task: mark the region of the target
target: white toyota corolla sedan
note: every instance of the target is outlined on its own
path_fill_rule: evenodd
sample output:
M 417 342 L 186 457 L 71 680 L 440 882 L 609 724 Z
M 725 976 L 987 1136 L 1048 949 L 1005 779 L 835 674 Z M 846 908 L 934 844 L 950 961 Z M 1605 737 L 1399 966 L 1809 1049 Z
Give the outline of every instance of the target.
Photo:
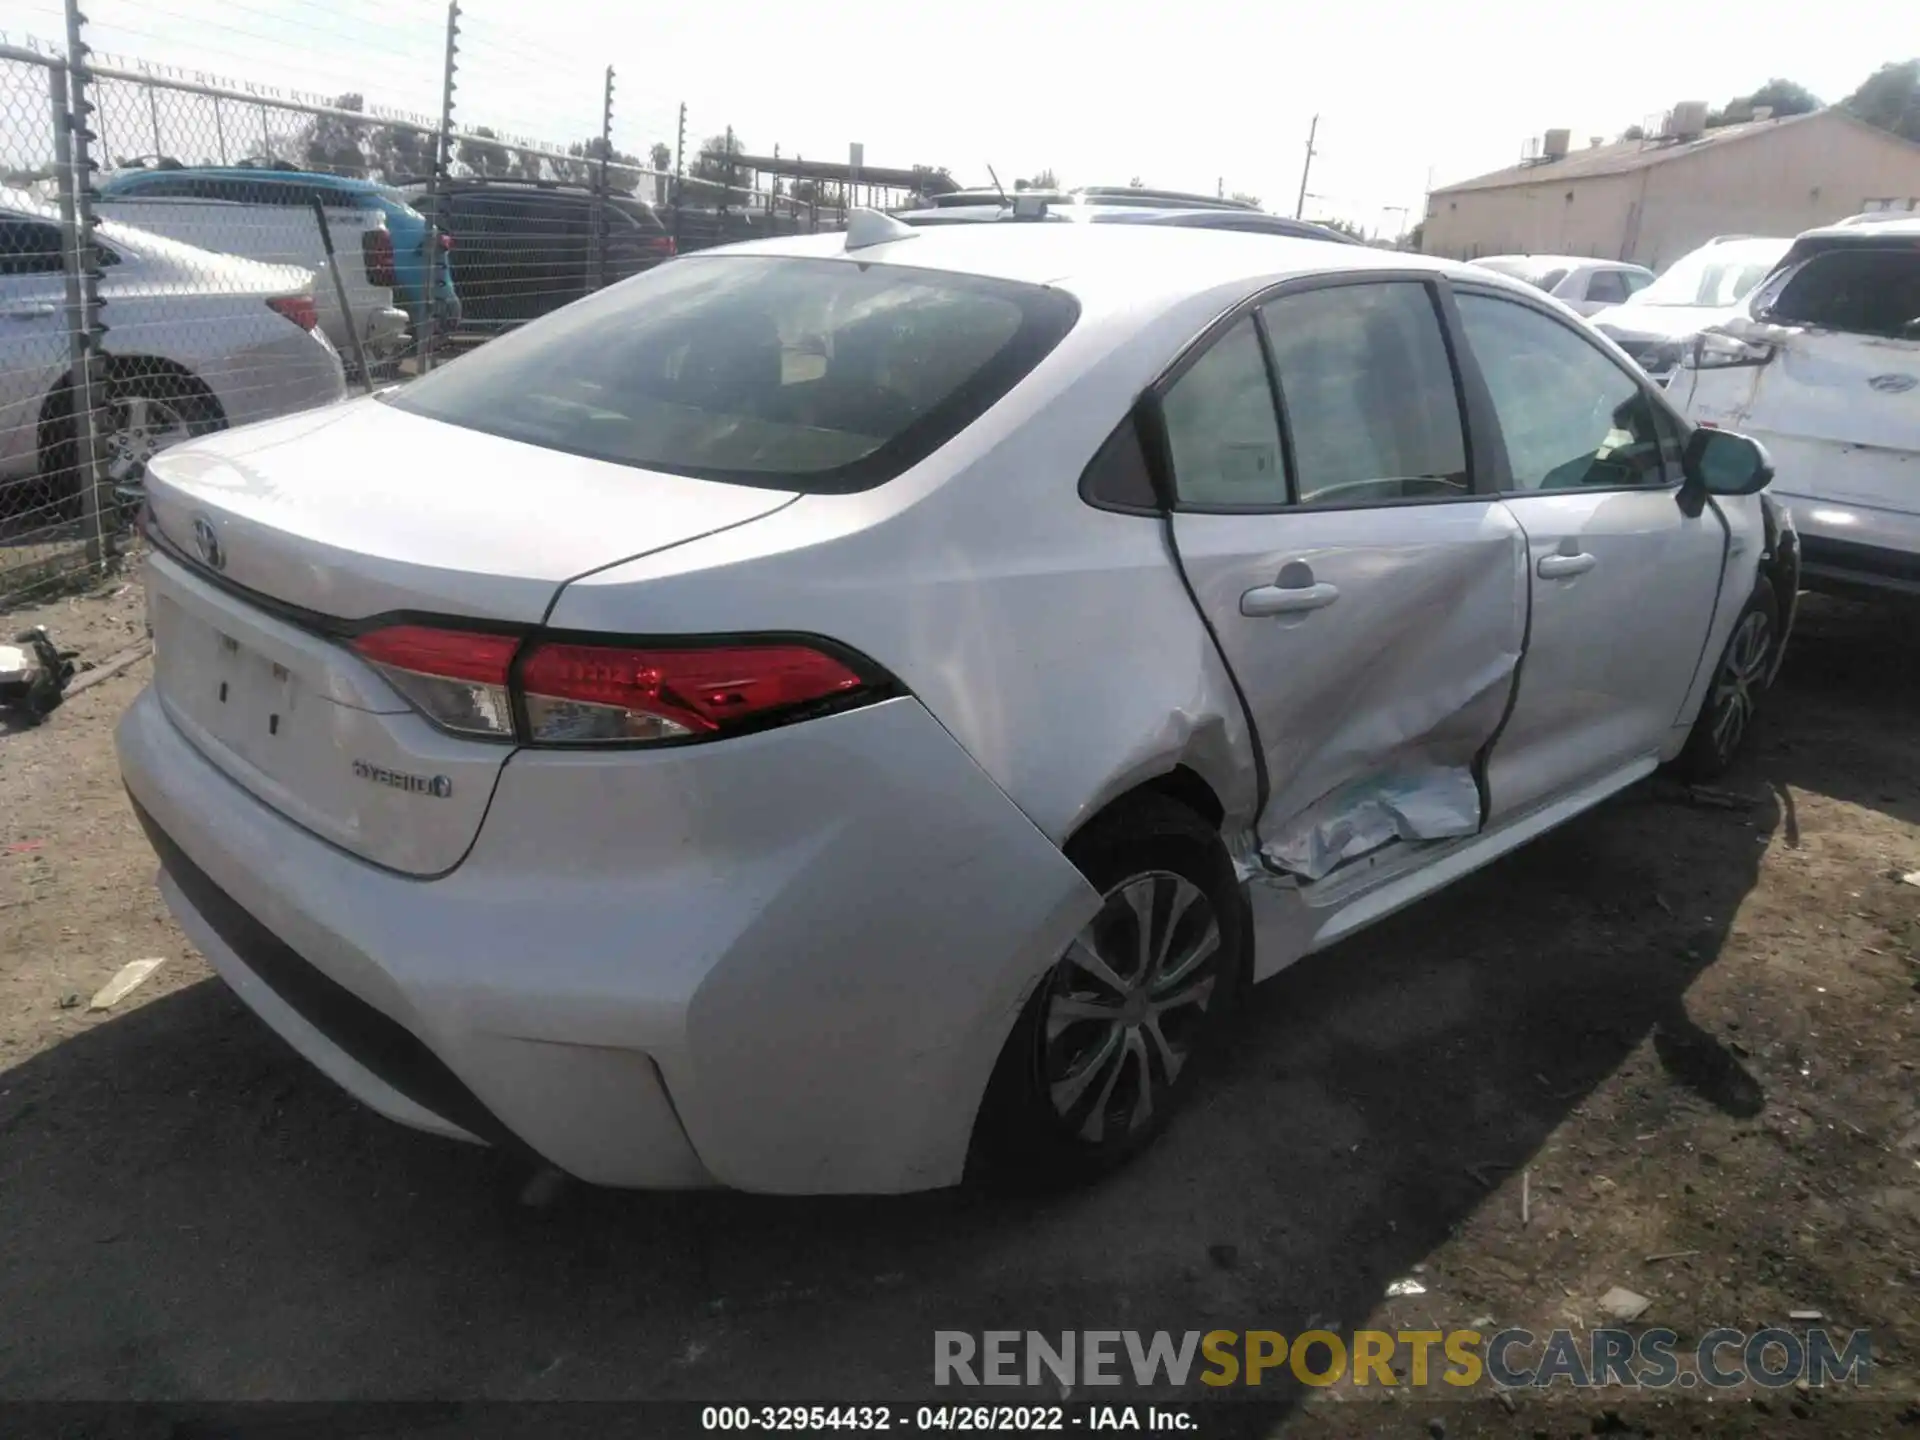
M 1174 1110 L 1244 986 L 1407 905 L 1672 761 L 1710 772 L 1737 747 L 1791 626 L 1796 560 L 1790 528 L 1763 503 L 1765 452 L 1732 432 L 1689 428 L 1622 354 L 1532 287 L 1477 267 L 1308 240 L 1160 227 L 997 224 L 914 230 L 862 211 L 847 234 L 788 238 L 686 257 L 577 303 L 400 389 L 171 449 L 151 464 L 147 518 L 156 677 L 118 727 L 119 761 L 179 923 L 244 1001 L 322 1071 L 386 1116 L 441 1134 L 508 1145 L 594 1183 L 790 1192 L 909 1191 L 982 1173 L 1070 1179 L 1138 1151 Z

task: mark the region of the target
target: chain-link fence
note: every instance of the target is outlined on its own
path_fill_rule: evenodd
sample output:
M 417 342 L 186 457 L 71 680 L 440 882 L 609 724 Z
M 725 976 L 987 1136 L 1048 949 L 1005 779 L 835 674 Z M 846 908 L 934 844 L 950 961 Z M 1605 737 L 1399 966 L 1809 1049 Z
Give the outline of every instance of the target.
M 407 104 L 441 104 L 438 115 L 369 103 L 364 89 L 314 94 L 96 54 L 74 0 L 32 0 L 65 33 L 0 50 L 0 606 L 49 581 L 95 573 L 128 546 L 148 459 L 180 440 L 322 405 L 415 374 L 475 344 L 691 250 L 758 237 L 840 228 L 850 203 L 907 203 L 941 172 L 891 172 L 860 187 L 846 168 L 751 152 L 728 125 L 704 127 L 682 105 L 621 120 L 614 69 L 446 10 L 443 27 L 426 9 L 401 7 L 390 22 L 315 7 L 268 14 L 237 0 L 151 0 L 105 31 L 163 47 L 185 27 L 208 38 L 207 53 L 241 62 L 289 54 L 315 34 L 391 24 L 390 48 L 351 59 Z M 559 123 L 589 139 L 547 144 L 509 126 Z M 473 91 L 503 102 L 486 125 L 465 121 Z M 618 147 L 624 133 L 660 136 L 638 153 Z

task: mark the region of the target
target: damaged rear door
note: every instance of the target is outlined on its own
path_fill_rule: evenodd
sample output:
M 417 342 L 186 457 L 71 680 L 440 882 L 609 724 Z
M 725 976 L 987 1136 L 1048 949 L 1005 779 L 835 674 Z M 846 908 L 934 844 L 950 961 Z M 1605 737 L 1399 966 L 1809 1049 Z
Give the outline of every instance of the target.
M 1161 387 L 1159 410 L 1174 493 L 1173 536 L 1184 571 L 1246 698 L 1264 763 L 1263 852 L 1274 865 L 1312 880 L 1394 840 L 1436 840 L 1475 834 L 1485 821 L 1474 767 L 1505 713 L 1526 634 L 1525 540 L 1508 510 L 1474 486 L 1458 382 L 1443 333 L 1438 291 L 1418 278 L 1332 276 L 1283 290 L 1192 353 Z

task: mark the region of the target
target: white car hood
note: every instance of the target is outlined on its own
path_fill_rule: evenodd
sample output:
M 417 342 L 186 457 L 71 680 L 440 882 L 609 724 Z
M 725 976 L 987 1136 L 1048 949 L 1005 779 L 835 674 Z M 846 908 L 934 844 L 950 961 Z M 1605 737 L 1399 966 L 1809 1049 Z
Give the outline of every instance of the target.
M 1645 305 L 1622 304 L 1609 307 L 1590 316 L 1588 322 L 1613 336 L 1644 340 L 1682 339 L 1698 333 L 1742 312 L 1743 307 L 1739 305 L 1725 307 Z

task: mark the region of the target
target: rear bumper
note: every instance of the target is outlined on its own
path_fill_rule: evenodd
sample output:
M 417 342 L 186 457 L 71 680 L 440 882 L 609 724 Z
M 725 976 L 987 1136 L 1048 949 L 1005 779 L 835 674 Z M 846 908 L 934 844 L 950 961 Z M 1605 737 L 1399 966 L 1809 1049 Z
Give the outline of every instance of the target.
M 504 769 L 486 824 L 464 864 L 438 881 L 411 880 L 353 858 L 295 826 L 226 778 L 193 749 L 150 691 L 132 705 L 116 733 L 124 780 L 163 861 L 162 889 L 184 928 L 243 999 L 319 1068 L 384 1115 L 445 1134 L 516 1145 L 590 1182 L 643 1187 L 725 1185 L 781 1193 L 890 1192 L 942 1186 L 960 1178 L 980 1096 L 1022 999 L 1098 901 L 1083 879 L 914 700 L 903 699 L 713 746 L 642 755 L 519 753 Z
M 1777 497 L 1788 507 L 1800 537 L 1802 583 L 1809 589 L 1841 594 L 1888 593 L 1920 595 L 1920 516 L 1833 500 L 1783 493 Z

